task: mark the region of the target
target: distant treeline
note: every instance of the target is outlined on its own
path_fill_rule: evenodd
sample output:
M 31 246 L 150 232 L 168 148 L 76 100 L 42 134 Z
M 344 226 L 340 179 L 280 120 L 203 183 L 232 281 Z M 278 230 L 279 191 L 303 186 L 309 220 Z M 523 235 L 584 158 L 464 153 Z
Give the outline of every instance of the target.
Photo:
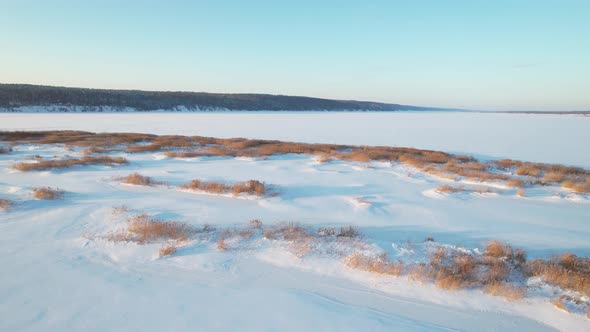
M 226 94 L 195 92 L 177 92 L 93 89 L 45 86 L 18 84 L 0 84 L 0 108 L 7 110 L 16 110 L 20 107 L 35 106 L 61 106 L 70 107 L 77 106 L 82 107 L 82 111 L 100 110 L 102 106 L 117 109 L 130 108 L 141 111 L 186 109 L 191 110 L 209 110 L 213 109 L 242 110 L 304 111 L 309 110 L 356 110 L 385 111 L 408 110 L 425 110 L 430 108 L 393 104 L 359 101 L 335 100 L 306 97 L 259 94 Z

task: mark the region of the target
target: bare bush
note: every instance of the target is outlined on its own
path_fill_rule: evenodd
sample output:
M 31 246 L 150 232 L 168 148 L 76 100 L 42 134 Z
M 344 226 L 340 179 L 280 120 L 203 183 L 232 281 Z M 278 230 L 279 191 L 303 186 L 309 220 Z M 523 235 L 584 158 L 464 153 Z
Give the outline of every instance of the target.
M 341 227 L 337 235 L 337 236 L 342 237 L 343 237 L 353 238 L 361 236 L 360 235 L 359 229 L 352 225 L 348 225 L 350 226 L 342 227 Z
M 32 189 L 32 193 L 34 198 L 44 200 L 57 200 L 62 199 L 64 195 L 64 191 L 63 190 L 58 188 L 44 187 L 38 187 L 40 188 L 36 188 Z

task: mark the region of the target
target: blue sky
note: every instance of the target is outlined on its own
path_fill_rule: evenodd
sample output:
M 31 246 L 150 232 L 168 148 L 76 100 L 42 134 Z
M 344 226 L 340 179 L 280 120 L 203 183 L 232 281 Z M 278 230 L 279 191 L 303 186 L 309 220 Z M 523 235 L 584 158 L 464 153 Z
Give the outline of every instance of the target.
M 0 1 L 0 82 L 129 89 L 267 93 L 381 101 L 416 105 L 497 110 L 590 110 L 590 1 L 473 0 L 469 1 L 418 0 L 396 1 L 120 1 Z

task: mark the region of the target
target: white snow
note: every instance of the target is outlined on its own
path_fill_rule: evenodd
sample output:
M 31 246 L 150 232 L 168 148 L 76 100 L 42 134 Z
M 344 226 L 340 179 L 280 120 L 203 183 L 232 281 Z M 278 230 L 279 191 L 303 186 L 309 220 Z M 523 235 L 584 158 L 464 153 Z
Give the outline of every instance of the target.
M 124 218 L 113 214 L 113 207 L 125 205 L 135 212 L 144 212 L 166 220 L 177 220 L 196 225 L 210 224 L 219 228 L 247 225 L 250 219 L 260 219 L 266 226 L 282 221 L 296 221 L 313 227 L 357 225 L 371 246 L 365 249 L 388 252 L 391 258 L 422 262 L 431 244 L 423 240 L 431 235 L 438 244 L 475 252 L 489 239 L 499 239 L 527 250 L 530 259 L 567 251 L 590 257 L 590 198 L 555 187 L 541 188 L 520 198 L 508 188 L 490 196 L 469 193 L 441 194 L 433 189 L 449 181 L 422 174 L 404 165 L 385 163 L 362 164 L 339 161 L 319 163 L 310 155 L 273 156 L 266 160 L 249 158 L 165 158 L 161 152 L 127 155 L 130 165 L 74 167 L 66 170 L 22 173 L 9 169 L 12 164 L 38 154 L 45 158 L 76 153 L 59 146 L 20 146 L 9 154 L 0 154 L 0 195 L 17 203 L 9 210 L 0 212 L 0 331 L 220 331 L 396 331 L 582 331 L 590 329 L 590 321 L 580 313 L 565 313 L 549 303 L 552 290 L 541 284 L 522 301 L 512 302 L 485 294 L 479 290 L 447 291 L 403 277 L 384 276 L 348 269 L 339 258 L 328 255 L 312 255 L 299 258 L 279 241 L 256 238 L 239 250 L 218 251 L 207 238 L 197 238 L 184 244 L 173 257 L 156 258 L 162 243 L 141 244 L 105 241 L 103 235 L 122 229 Z M 451 115 L 441 123 L 443 115 L 352 113 L 302 114 L 254 114 L 0 114 L 0 129 L 79 129 L 95 131 L 122 131 L 275 138 L 303 141 L 368 144 L 407 145 L 589 166 L 590 119 L 553 116 L 513 115 Z M 230 183 L 254 178 L 274 186 L 279 195 L 260 198 L 188 193 L 174 186 L 196 178 Z M 169 184 L 151 187 L 120 185 L 115 179 L 136 171 Z M 36 186 L 60 187 L 67 192 L 64 201 L 33 200 L 29 191 Z M 456 129 L 466 136 L 475 128 L 461 128 L 455 121 L 492 129 L 460 141 Z M 528 130 L 514 145 L 515 132 L 527 126 L 541 128 L 554 122 L 551 138 L 544 130 Z M 503 118 L 512 129 L 499 129 Z M 500 130 L 493 143 L 489 131 Z

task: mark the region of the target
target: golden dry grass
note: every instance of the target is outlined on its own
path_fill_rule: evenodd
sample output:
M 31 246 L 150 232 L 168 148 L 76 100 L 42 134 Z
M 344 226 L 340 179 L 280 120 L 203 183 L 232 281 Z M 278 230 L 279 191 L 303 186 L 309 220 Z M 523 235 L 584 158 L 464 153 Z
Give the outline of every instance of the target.
M 569 189 L 575 192 L 585 194 L 590 193 L 590 185 L 587 181 L 579 183 L 569 180 L 563 182 L 562 187 L 563 185 L 563 188 Z
M 173 245 L 169 245 L 161 248 L 158 255 L 159 257 L 163 257 L 170 256 L 175 254 L 177 250 L 177 247 Z
M 559 256 L 555 256 L 548 260 L 540 259 L 531 260 L 527 265 L 530 272 L 530 275 L 540 277 L 546 282 L 553 285 L 561 287 L 563 289 L 569 289 L 583 293 L 588 296 L 590 295 L 590 259 L 579 257 L 571 253 L 564 253 Z
M 519 188 L 516 193 L 516 195 L 520 197 L 524 197 L 524 196 L 526 192 L 527 191 L 523 188 Z
M 524 164 L 516 168 L 518 169 L 514 172 L 518 175 L 525 176 L 537 177 L 540 173 L 538 169 L 532 165 L 528 164 Z
M 231 193 L 234 195 L 247 194 L 259 196 L 263 196 L 266 192 L 265 184 L 257 180 L 251 180 L 243 182 L 240 182 L 230 185 L 218 182 L 208 182 L 195 179 L 188 183 L 180 186 L 182 189 L 193 190 L 198 190 L 216 194 L 224 194 Z
M 518 179 L 511 179 L 507 181 L 506 180 L 506 185 L 510 187 L 512 187 L 521 188 L 525 186 L 525 184 L 522 180 Z
M 486 293 L 495 296 L 500 296 L 512 301 L 519 300 L 525 297 L 526 293 L 526 289 L 522 287 L 500 282 L 494 282 L 485 286 L 484 291 Z
M 99 156 L 85 156 L 78 159 L 74 158 L 70 159 L 52 160 L 42 160 L 32 163 L 21 162 L 13 165 L 13 168 L 20 171 L 34 171 L 39 170 L 60 169 L 83 165 L 105 165 L 126 164 L 127 160 L 121 157 Z
M 63 190 L 58 188 L 44 187 L 38 187 L 40 188 L 36 188 L 32 189 L 32 194 L 34 198 L 42 200 L 55 200 L 62 199 L 64 195 L 64 191 Z
M 0 210 L 8 210 L 12 205 L 13 204 L 11 200 L 1 198 L 0 201 Z
M 233 185 L 231 191 L 233 195 L 246 194 L 254 195 L 258 196 L 262 196 L 266 193 L 266 189 L 264 184 L 257 180 L 250 180 L 245 182 L 240 182 Z
M 509 181 L 508 186 L 521 187 L 525 184 L 514 175 L 529 176 L 529 182 L 534 184 L 565 183 L 573 190 L 582 193 L 588 193 L 590 189 L 590 171 L 582 168 L 560 165 L 525 162 L 507 159 L 488 162 L 481 162 L 470 156 L 454 155 L 437 151 L 398 147 L 333 145 L 329 144 L 314 144 L 238 138 L 223 139 L 197 136 L 184 136 L 174 135 L 162 136 L 134 133 L 93 133 L 78 131 L 34 131 L 32 132 L 0 132 L 0 140 L 13 144 L 26 143 L 49 144 L 62 143 L 68 146 L 86 148 L 86 153 L 100 153 L 116 151 L 131 152 L 174 150 L 165 152 L 167 156 L 184 158 L 202 156 L 237 156 L 260 157 L 289 153 L 319 155 L 319 160 L 337 159 L 362 162 L 368 162 L 372 160 L 398 162 L 410 165 L 431 174 L 452 179 L 463 178 L 478 181 Z M 14 166 L 25 170 L 60 168 L 72 166 L 77 163 L 70 161 L 47 161 L 45 165 L 39 164 Z M 510 173 L 497 173 L 499 169 Z
M 184 223 L 175 221 L 163 221 L 157 218 L 152 217 L 146 214 L 141 214 L 139 215 L 133 216 L 128 219 L 127 231 L 133 235 L 132 239 L 128 239 L 141 243 L 145 243 L 157 240 L 168 240 L 183 241 L 189 239 L 198 230 L 193 227 Z
M 377 256 L 366 255 L 361 253 L 354 253 L 345 257 L 344 260 L 345 265 L 351 268 L 363 271 L 382 274 L 398 276 L 402 274 L 404 270 L 403 263 L 400 261 L 396 263 L 389 261 L 385 253 L 381 255 Z
M 455 193 L 467 191 L 468 190 L 464 188 L 466 187 L 458 187 L 447 185 L 443 185 L 438 187 L 434 190 L 440 193 Z
M 121 177 L 121 182 L 128 184 L 139 185 L 149 186 L 154 185 L 160 183 L 147 176 L 144 176 L 138 173 L 132 173 L 127 176 L 122 178 Z

